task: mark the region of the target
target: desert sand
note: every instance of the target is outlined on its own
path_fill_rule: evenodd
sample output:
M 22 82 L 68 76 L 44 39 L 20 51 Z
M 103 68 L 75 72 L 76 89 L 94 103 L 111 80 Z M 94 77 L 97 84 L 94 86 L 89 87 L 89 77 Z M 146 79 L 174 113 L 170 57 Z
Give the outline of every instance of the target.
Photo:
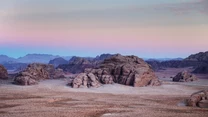
M 98 88 L 84 88 L 74 89 L 66 85 L 69 79 L 49 80 L 41 81 L 38 85 L 28 86 L 22 86 L 14 85 L 9 81 L 1 81 L 0 88 L 0 117 L 139 117 L 173 117 L 208 117 L 208 109 L 202 108 L 192 107 L 188 107 L 184 105 L 184 100 L 188 98 L 192 93 L 202 89 L 208 89 L 208 79 L 199 79 L 198 81 L 185 83 L 174 83 L 168 78 L 160 77 L 160 79 L 164 81 L 162 86 L 148 87 L 136 87 L 127 86 L 116 84 L 108 85 L 104 85 Z

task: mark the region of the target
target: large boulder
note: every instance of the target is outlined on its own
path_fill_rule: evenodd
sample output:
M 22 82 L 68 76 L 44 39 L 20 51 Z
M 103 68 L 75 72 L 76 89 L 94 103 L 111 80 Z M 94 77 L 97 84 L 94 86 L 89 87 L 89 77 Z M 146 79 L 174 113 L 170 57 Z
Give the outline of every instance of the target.
M 178 73 L 174 78 L 173 76 L 173 81 L 176 82 L 187 82 L 194 81 L 198 79 L 195 75 L 190 73 L 186 71 L 185 71 Z
M 49 79 L 58 78 L 62 75 L 60 74 L 61 73 L 57 74 L 57 70 L 55 69 L 53 65 L 44 64 L 38 63 L 32 63 L 34 64 L 29 64 L 27 68 L 23 71 L 21 72 L 15 77 L 14 82 L 15 84 L 24 85 L 30 85 L 37 84 L 40 80 Z
M 187 99 L 187 106 L 198 107 L 204 108 L 208 108 L 208 90 L 203 90 L 196 92 L 191 95 L 189 99 Z
M 0 65 L 0 79 L 7 79 L 8 77 L 8 73 L 6 69 L 3 65 Z
M 108 84 L 117 83 L 121 84 L 126 85 L 137 87 L 150 86 L 156 86 L 161 85 L 161 83 L 155 75 L 153 71 L 147 63 L 142 59 L 135 56 L 123 56 L 119 54 L 117 54 L 107 59 L 106 59 L 100 64 L 98 68 L 94 69 L 91 68 L 85 69 L 85 73 L 88 74 L 92 73 L 93 74 L 99 79 L 97 80 L 103 84 Z

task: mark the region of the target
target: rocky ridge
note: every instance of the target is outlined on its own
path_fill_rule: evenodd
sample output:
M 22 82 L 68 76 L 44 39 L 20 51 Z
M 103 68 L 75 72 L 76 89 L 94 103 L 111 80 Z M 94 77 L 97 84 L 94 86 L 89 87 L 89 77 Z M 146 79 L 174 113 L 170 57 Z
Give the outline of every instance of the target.
M 117 83 L 121 84 L 126 85 L 137 87 L 150 86 L 156 86 L 161 85 L 160 81 L 158 79 L 155 75 L 153 71 L 147 63 L 142 59 L 135 56 L 123 56 L 119 54 L 118 54 L 116 55 L 115 55 L 110 58 L 104 60 L 98 67 L 99 68 L 88 68 L 83 71 L 87 74 L 94 74 L 99 82 L 103 84 L 108 84 Z M 72 85 L 74 81 L 75 82 L 78 77 L 74 77 L 76 78 L 72 81 Z M 80 83 L 78 84 L 84 84 L 80 79 Z
M 27 68 L 24 71 L 20 72 L 16 77 L 15 75 L 14 84 L 23 85 L 30 85 L 39 84 L 37 83 L 41 80 L 48 79 L 53 79 L 57 78 L 64 77 L 64 75 L 63 71 L 59 69 L 55 69 L 53 65 L 44 64 L 38 63 L 31 63 L 33 64 L 29 64 Z

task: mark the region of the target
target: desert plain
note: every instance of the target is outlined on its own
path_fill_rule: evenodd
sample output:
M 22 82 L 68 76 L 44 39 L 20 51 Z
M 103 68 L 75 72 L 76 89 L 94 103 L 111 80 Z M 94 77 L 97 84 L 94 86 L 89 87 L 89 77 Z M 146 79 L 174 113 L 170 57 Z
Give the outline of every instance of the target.
M 172 82 L 170 77 L 182 69 L 172 68 L 168 68 L 155 73 L 163 83 L 161 86 L 135 87 L 128 86 L 117 84 L 111 84 L 103 85 L 98 88 L 83 88 L 75 89 L 68 86 L 67 85 L 69 78 L 60 79 L 54 80 L 47 80 L 41 81 L 38 85 L 26 86 L 21 86 L 12 84 L 12 79 L 8 80 L 1 80 L 0 89 L 0 117 L 69 117 L 139 117 L 171 117 L 175 116 L 180 117 L 208 117 L 208 108 L 190 107 L 186 106 L 185 100 L 190 97 L 191 94 L 197 91 L 208 88 L 208 80 L 206 79 L 208 76 L 204 75 L 196 75 L 199 77 L 199 81 L 189 82 Z M 186 68 L 187 70 L 191 68 Z

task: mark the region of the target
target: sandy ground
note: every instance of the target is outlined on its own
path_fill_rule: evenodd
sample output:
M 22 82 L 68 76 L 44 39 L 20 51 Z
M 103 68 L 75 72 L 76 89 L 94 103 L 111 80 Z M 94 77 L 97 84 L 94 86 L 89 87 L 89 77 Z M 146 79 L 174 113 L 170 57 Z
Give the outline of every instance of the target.
M 20 86 L 14 85 L 7 81 L 1 81 L 0 86 L 0 117 L 139 117 L 183 117 L 208 117 L 208 109 L 188 107 L 184 106 L 184 100 L 189 97 L 192 93 L 202 89 L 208 88 L 208 80 L 204 79 L 201 79 L 195 82 L 189 83 L 174 83 L 170 81 L 160 77 L 160 79 L 164 80 L 164 84 L 162 86 L 154 87 L 142 87 L 136 88 L 117 84 L 109 85 L 104 85 L 98 88 L 80 89 L 74 89 L 67 86 L 67 79 L 57 80 L 49 80 L 41 81 L 38 85 L 30 86 Z

